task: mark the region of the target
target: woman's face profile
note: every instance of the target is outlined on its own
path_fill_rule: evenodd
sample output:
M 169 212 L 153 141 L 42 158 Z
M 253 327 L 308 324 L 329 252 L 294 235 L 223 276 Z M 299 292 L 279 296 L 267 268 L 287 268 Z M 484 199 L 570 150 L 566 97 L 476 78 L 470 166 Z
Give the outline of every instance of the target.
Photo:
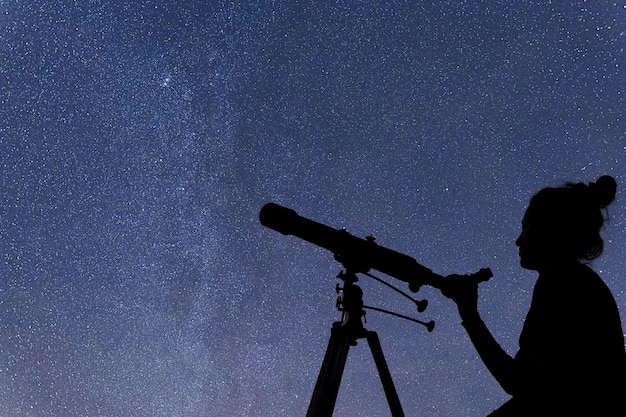
M 533 215 L 529 215 L 530 210 L 527 210 L 522 222 L 522 230 L 515 244 L 519 247 L 520 265 L 526 269 L 539 271 L 548 267 L 554 265 L 570 260 L 569 247 L 565 237 L 557 224 L 559 220 L 552 219 L 548 219 L 536 210 L 532 211 Z
M 556 245 L 552 244 L 546 229 L 545 222 L 538 221 L 535 216 L 529 216 L 529 210 L 527 210 L 522 221 L 522 230 L 515 243 L 519 248 L 520 265 L 525 269 L 534 270 L 539 270 L 546 266 L 555 256 L 557 250 Z
M 522 223 L 522 230 L 516 241 L 516 244 L 519 248 L 520 265 L 525 269 L 536 270 L 540 269 L 541 259 L 541 255 L 539 252 L 539 244 L 535 226 L 525 217 Z

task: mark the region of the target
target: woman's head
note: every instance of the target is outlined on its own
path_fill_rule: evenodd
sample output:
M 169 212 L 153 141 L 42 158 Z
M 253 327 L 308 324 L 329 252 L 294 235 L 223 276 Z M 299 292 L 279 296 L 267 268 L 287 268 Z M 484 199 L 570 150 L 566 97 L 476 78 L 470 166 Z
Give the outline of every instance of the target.
M 534 257 L 540 256 L 561 259 L 592 260 L 600 256 L 603 250 L 603 241 L 599 233 L 605 220 L 602 210 L 614 200 L 617 186 L 615 180 L 609 176 L 603 176 L 594 183 L 587 184 L 579 183 L 575 184 L 569 183 L 562 187 L 543 189 L 533 196 L 524 217 L 522 234 L 516 243 L 520 246 L 521 265 L 535 270 L 536 259 L 530 260 L 528 253 L 532 253 Z M 531 250 L 522 247 L 523 243 L 527 246 L 532 246 Z M 523 251 L 528 252 L 525 260 Z

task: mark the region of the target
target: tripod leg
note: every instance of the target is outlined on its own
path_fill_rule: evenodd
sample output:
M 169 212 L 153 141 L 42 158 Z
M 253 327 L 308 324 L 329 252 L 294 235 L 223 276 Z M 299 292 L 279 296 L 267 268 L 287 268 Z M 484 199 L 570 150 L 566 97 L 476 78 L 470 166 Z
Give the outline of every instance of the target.
M 388 367 L 380 343 L 377 333 L 373 331 L 367 331 L 366 335 L 368 343 L 373 355 L 384 390 L 393 417 L 404 417 L 404 413 Z
M 309 417 L 331 417 L 333 413 L 336 400 L 350 345 L 353 341 L 346 334 L 345 329 L 342 328 L 341 323 L 338 322 L 333 324 L 330 339 L 306 416 Z

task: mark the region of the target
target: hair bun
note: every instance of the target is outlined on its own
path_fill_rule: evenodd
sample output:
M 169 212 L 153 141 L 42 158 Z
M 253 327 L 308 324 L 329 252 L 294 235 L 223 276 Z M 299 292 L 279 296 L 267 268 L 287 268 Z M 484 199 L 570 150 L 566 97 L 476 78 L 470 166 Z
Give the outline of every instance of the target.
M 589 190 L 591 191 L 592 197 L 596 202 L 601 209 L 607 206 L 614 200 L 616 192 L 617 184 L 614 178 L 608 175 L 604 175 L 599 178 L 595 183 L 589 183 Z

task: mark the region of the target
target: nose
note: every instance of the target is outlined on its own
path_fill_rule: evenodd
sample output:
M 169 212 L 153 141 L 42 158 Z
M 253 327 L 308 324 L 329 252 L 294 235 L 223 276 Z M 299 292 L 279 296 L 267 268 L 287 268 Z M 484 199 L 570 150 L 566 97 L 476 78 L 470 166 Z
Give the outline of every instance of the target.
M 516 246 L 520 247 L 521 246 L 522 234 L 520 234 L 515 242 Z

